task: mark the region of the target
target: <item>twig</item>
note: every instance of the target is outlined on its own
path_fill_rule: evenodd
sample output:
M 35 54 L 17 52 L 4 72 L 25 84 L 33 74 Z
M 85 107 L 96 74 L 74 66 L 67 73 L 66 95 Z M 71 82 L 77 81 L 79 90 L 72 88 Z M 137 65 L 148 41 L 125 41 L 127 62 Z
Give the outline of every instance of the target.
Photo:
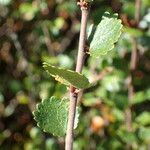
M 0 28 L 0 38 L 6 34 L 7 32 L 7 24 L 5 22 Z
M 114 69 L 112 67 L 109 67 L 105 68 L 105 69 L 100 72 L 102 73 L 97 74 L 92 77 L 93 79 L 94 80 L 90 81 L 91 85 L 93 84 L 93 85 L 97 83 L 97 82 L 101 80 L 108 74 L 112 72 L 113 72 Z
M 131 56 L 130 69 L 131 75 L 132 73 L 132 72 L 136 70 L 137 66 L 138 58 L 138 44 L 136 38 L 133 37 L 132 40 L 132 51 Z
M 44 25 L 42 29 L 44 34 L 44 38 L 46 46 L 47 46 L 48 52 L 50 55 L 55 56 L 55 54 L 52 47 L 52 43 L 50 37 L 49 32 L 46 26 Z
M 135 7 L 135 19 L 138 26 L 140 19 L 141 15 L 140 17 L 141 13 L 140 14 L 142 2 L 141 0 L 136 0 Z
M 125 112 L 126 118 L 126 126 L 128 131 L 131 132 L 133 131 L 132 124 L 132 112 L 131 107 L 132 99 L 134 95 L 134 91 L 133 78 L 134 71 L 136 70 L 138 61 L 138 45 L 137 41 L 135 37 L 132 37 L 132 47 L 133 45 L 131 54 L 130 67 L 130 74 L 128 78 L 129 82 L 128 80 L 128 95 L 129 105 Z M 141 2 L 141 0 L 136 0 L 135 5 L 135 19 L 137 27 L 138 27 L 138 26 L 140 19 Z M 132 150 L 132 144 L 128 144 L 127 147 L 128 150 Z
M 84 0 L 81 0 L 80 3 L 77 3 L 80 5 L 82 14 L 81 15 L 81 24 L 80 35 L 79 42 L 78 55 L 77 59 L 76 72 L 81 73 L 83 67 L 86 54 L 85 50 L 86 34 L 87 23 L 89 11 L 89 5 L 82 5 L 86 3 L 82 1 Z M 65 146 L 65 150 L 72 150 L 73 148 L 73 133 L 74 125 L 76 110 L 77 101 L 78 97 L 78 93 L 77 93 L 75 88 L 71 86 L 70 89 L 70 97 L 69 112 L 68 121 L 66 137 Z M 87 2 L 86 4 L 88 4 Z
M 61 46 L 60 45 L 61 49 L 60 53 L 62 53 L 68 48 L 76 34 L 74 31 L 73 27 L 71 27 L 71 29 L 67 31 L 66 36 L 65 34 L 65 39 L 64 37 L 60 44 Z M 74 22 L 73 23 L 74 25 Z
M 137 67 L 138 57 L 138 51 L 137 42 L 135 38 L 133 36 L 132 41 L 132 45 L 133 45 L 131 54 L 130 69 L 130 73 L 128 79 L 128 99 L 129 105 L 125 112 L 126 118 L 126 126 L 128 131 L 131 132 L 133 131 L 132 124 L 132 113 L 131 106 L 133 97 L 135 93 L 134 89 L 133 80 L 134 71 L 135 71 Z M 130 145 L 127 145 L 127 149 L 130 150 L 132 150 L 132 144 L 128 144 Z

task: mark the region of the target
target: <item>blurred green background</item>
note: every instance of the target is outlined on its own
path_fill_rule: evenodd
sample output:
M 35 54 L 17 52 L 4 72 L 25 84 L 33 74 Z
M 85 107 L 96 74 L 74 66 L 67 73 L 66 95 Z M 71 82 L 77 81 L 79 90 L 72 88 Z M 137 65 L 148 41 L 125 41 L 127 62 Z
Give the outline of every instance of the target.
M 80 26 L 80 10 L 75 0 L 0 0 L 0 150 L 63 150 L 64 144 L 64 138 L 57 138 L 43 132 L 37 127 L 32 115 L 35 105 L 43 99 L 48 98 L 54 95 L 59 98 L 66 95 L 67 91 L 66 87 L 58 83 L 52 78 L 47 75 L 42 67 L 42 62 L 47 61 L 54 65 L 70 69 L 74 69 L 76 59 Z M 85 94 L 81 97 L 79 104 L 81 112 L 79 125 L 75 132 L 74 150 L 150 150 L 150 0 L 141 0 L 140 9 L 139 13 L 135 0 L 94 0 L 92 5 L 90 14 L 89 25 L 93 23 L 98 25 L 104 12 L 107 11 L 114 13 L 118 13 L 124 25 L 123 33 L 119 41 L 116 46 L 108 55 L 104 56 L 97 60 L 92 58 L 87 58 L 83 72 L 90 80 L 99 79 L 95 86 L 84 91 Z M 137 60 L 136 67 L 132 73 L 130 72 L 131 52 L 136 48 L 137 52 Z M 130 75 L 132 76 L 132 85 L 128 84 Z M 137 21 L 134 17 L 139 14 L 141 20 Z M 130 97 L 130 86 L 134 89 Z

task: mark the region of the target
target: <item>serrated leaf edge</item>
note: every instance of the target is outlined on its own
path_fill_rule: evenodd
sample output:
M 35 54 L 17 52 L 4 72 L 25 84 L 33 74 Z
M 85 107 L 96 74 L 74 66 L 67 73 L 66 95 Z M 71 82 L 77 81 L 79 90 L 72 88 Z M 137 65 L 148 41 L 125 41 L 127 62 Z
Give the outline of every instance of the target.
M 39 105 L 43 104 L 46 99 L 42 99 L 42 101 L 37 104 L 36 103 L 36 108 L 35 109 L 32 113 L 34 117 L 32 118 L 35 120 L 38 127 L 44 131 L 42 132 L 49 133 L 48 131 L 47 131 L 44 129 L 43 128 L 40 124 L 40 123 L 36 118 L 35 112 L 37 111 L 37 112 L 41 111 L 39 109 Z M 63 137 L 61 135 L 57 135 L 54 133 L 50 133 L 50 134 L 54 135 L 52 136 Z M 65 98 L 63 98 L 59 101 L 68 100 L 68 98 L 63 97 Z M 50 99 L 51 102 L 53 98 L 57 98 L 54 96 L 53 95 Z
M 56 77 L 57 75 L 56 76 L 51 74 L 51 73 L 48 72 L 48 70 L 45 69 L 45 67 L 49 66 L 54 68 L 57 68 L 57 69 L 64 70 L 64 71 L 67 71 L 72 73 L 75 73 L 78 74 L 80 76 L 84 77 L 87 81 L 88 82 L 88 85 L 87 86 L 91 83 L 89 82 L 88 78 L 84 75 L 80 73 L 79 73 L 72 70 L 69 70 L 69 69 L 64 69 L 65 68 L 57 67 L 49 64 L 49 63 L 46 62 L 43 62 L 43 68 L 46 70 L 47 73 L 50 74 L 53 78 L 55 78 L 56 81 L 58 81 L 63 84 L 64 83 L 59 80 L 59 79 L 57 79 L 57 77 Z M 67 86 L 70 86 L 71 85 L 71 83 L 69 85 L 67 84 Z M 62 78 L 67 81 L 66 79 L 63 78 L 62 76 L 61 78 Z M 76 88 L 79 88 L 75 86 Z M 46 65 L 48 65 L 46 66 Z M 59 77 L 59 76 L 58 76 Z M 74 86 L 74 85 L 73 85 Z
M 102 20 L 104 20 L 104 19 L 111 19 L 112 20 L 115 19 L 115 20 L 118 20 L 121 25 L 119 29 L 120 31 L 117 37 L 116 37 L 116 40 L 113 43 L 112 47 L 104 53 L 101 53 L 101 55 L 105 55 L 115 47 L 115 43 L 116 43 L 121 35 L 123 30 L 123 25 L 122 25 L 122 22 L 121 19 L 117 19 L 117 18 L 108 18 L 108 17 L 103 18 Z M 97 56 L 97 57 L 91 53 L 90 53 L 90 51 L 89 51 L 89 53 L 88 53 L 91 56 L 96 58 L 99 58 L 100 56 Z M 94 26 L 94 25 L 93 25 Z M 91 49 L 90 50 L 91 50 Z

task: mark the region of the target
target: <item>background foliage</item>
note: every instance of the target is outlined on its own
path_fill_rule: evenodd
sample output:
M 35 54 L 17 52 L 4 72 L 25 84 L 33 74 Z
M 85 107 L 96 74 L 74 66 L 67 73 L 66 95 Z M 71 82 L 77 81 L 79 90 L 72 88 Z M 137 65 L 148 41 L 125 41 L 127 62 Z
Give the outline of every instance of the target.
M 48 76 L 42 67 L 42 62 L 45 61 L 49 62 L 53 65 L 69 69 L 74 69 L 77 51 L 80 23 L 80 13 L 79 9 L 76 5 L 75 1 L 63 0 L 52 0 L 48 1 L 44 0 L 0 0 L 0 150 L 18 150 L 22 149 L 27 150 L 61 150 L 64 146 L 64 138 L 56 138 L 51 135 L 43 133 L 36 125 L 31 112 L 34 110 L 36 103 L 41 101 L 41 99 L 46 99 L 54 95 L 58 98 L 63 95 L 65 96 L 67 92 L 66 87 L 58 83 L 52 78 Z M 109 149 L 116 150 L 122 150 L 131 148 L 135 150 L 145 150 L 150 149 L 150 91 L 150 26 L 150 4 L 149 0 L 142 0 L 141 11 L 141 18 L 138 27 L 134 18 L 135 12 L 135 0 L 95 0 L 92 5 L 89 26 L 91 23 L 98 24 L 102 16 L 105 11 L 114 12 L 118 13 L 124 25 L 123 33 L 115 48 L 107 54 L 98 59 L 88 58 L 87 59 L 83 72 L 85 76 L 90 77 L 90 81 L 98 80 L 94 87 L 86 89 L 84 95 L 79 103 L 81 112 L 79 125 L 75 132 L 74 150 L 105 150 Z M 130 63 L 131 53 L 135 45 L 138 50 L 138 59 L 136 68 L 132 74 L 132 85 L 134 92 L 131 98 L 129 94 L 129 77 L 131 73 L 130 68 Z M 130 114 L 132 114 L 132 122 L 130 124 L 129 119 Z M 129 124 L 132 125 L 132 129 L 130 129 Z

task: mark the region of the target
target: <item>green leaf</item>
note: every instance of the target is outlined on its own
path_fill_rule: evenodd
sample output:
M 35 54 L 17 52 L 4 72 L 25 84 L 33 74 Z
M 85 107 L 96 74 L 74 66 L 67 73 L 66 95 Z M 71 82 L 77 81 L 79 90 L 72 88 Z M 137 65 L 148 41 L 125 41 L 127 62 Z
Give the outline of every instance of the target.
M 0 5 L 7 5 L 11 3 L 11 0 L 0 0 Z
M 128 132 L 120 129 L 117 131 L 117 135 L 119 136 L 119 139 L 120 137 L 122 141 L 129 144 L 137 142 L 137 138 L 134 132 Z
M 55 139 L 52 138 L 48 138 L 45 143 L 45 145 L 46 149 L 44 150 L 58 150 L 59 148 L 59 147 Z
M 145 128 L 143 127 L 141 128 L 140 129 L 138 135 L 140 139 L 144 140 L 146 143 L 149 143 L 150 139 L 150 127 Z
M 116 108 L 115 107 L 112 111 L 113 115 L 115 116 L 116 120 L 120 121 L 124 121 L 124 115 L 122 111 Z
M 44 100 L 39 104 L 38 103 L 36 110 L 33 112 L 34 118 L 37 122 L 37 125 L 45 131 L 43 132 L 47 132 L 52 134 L 56 136 L 64 136 L 66 132 L 67 121 L 68 115 L 68 100 L 65 99 L 61 100 L 54 97 L 50 97 L 52 98 Z
M 90 32 L 91 32 L 89 36 L 90 44 L 90 55 L 94 57 L 100 57 L 102 55 L 106 54 L 106 53 L 114 48 L 114 44 L 117 42 L 119 37 L 120 37 L 121 33 L 122 26 L 121 21 L 120 19 L 115 18 L 115 16 L 114 16 L 110 18 L 107 12 L 107 18 L 105 14 L 105 18 L 104 15 L 102 21 L 95 27 L 91 27 Z
M 19 11 L 21 15 L 22 15 L 25 20 L 29 21 L 33 19 L 37 13 L 38 13 L 39 9 L 36 5 L 32 5 L 32 3 L 26 2 L 27 3 L 22 3 L 19 7 Z
M 68 70 L 61 68 L 56 67 L 51 65 L 48 63 L 44 62 L 43 65 L 43 66 L 48 73 L 58 81 L 68 86 L 72 85 L 77 88 L 82 89 L 83 89 L 89 86 L 89 82 L 87 78 L 81 74 L 78 73 L 74 71 Z
M 132 104 L 137 104 L 141 103 L 145 101 L 148 101 L 150 98 L 150 89 L 149 88 L 147 89 L 146 90 L 135 93 L 135 95 L 134 95 L 132 100 Z
M 146 125 L 150 124 L 150 112 L 145 112 L 141 113 L 137 118 L 136 116 L 136 121 L 142 125 Z
M 43 100 L 41 103 L 37 104 L 36 110 L 33 112 L 34 118 L 36 121 L 38 126 L 45 132 L 53 134 L 55 136 L 64 136 L 66 132 L 67 127 L 68 115 L 69 105 L 69 101 L 68 99 L 64 99 L 60 100 L 53 96 L 54 97 L 52 97 L 48 99 Z M 78 124 L 79 112 L 80 111 L 78 107 L 77 106 L 75 120 L 74 129 L 76 128 Z
M 107 77 L 106 75 L 102 81 L 102 86 L 108 90 L 108 91 L 112 92 L 116 92 L 120 90 L 121 86 L 121 80 L 119 76 L 113 75 L 108 75 Z
M 90 107 L 96 105 L 96 104 L 101 102 L 100 99 L 96 98 L 93 93 L 86 93 L 88 94 L 84 94 L 83 101 L 82 101 L 84 106 Z
M 141 30 L 134 28 L 124 27 L 123 30 L 124 32 L 129 34 L 130 36 L 135 37 L 141 37 L 143 34 Z

